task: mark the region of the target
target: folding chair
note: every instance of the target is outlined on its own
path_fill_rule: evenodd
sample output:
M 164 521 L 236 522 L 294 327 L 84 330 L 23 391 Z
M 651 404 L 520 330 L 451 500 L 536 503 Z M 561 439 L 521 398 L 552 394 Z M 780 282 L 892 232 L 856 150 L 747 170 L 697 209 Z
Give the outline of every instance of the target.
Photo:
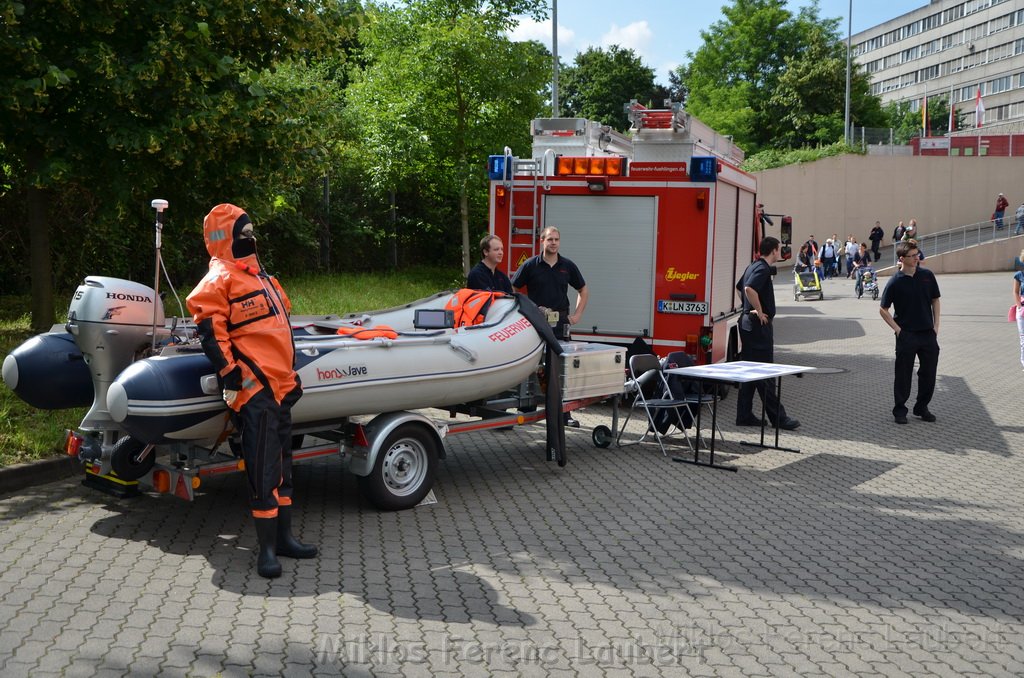
M 645 442 L 650 434 L 654 435 L 664 456 L 668 456 L 662 440 L 672 435 L 672 427 L 681 433 L 692 451 L 693 447 L 686 433 L 686 423 L 683 412 L 690 416 L 690 402 L 683 398 L 673 398 L 659 358 L 652 354 L 640 354 L 629 357 L 630 385 L 635 388 L 635 398 L 617 434 L 616 444 L 621 447 Z M 630 419 L 641 410 L 645 413 L 647 424 L 644 432 L 638 439 L 623 441 L 623 436 Z M 664 426 L 665 422 L 658 422 L 657 417 L 659 412 L 666 412 L 668 428 L 664 435 L 659 429 L 659 423 Z M 649 397 L 647 393 L 652 393 L 662 397 Z
M 724 442 L 724 435 L 714 416 L 714 408 L 718 399 L 717 391 L 711 393 L 703 392 L 700 381 L 676 375 L 669 375 L 668 380 L 670 391 L 674 397 L 685 400 L 690 406 L 691 415 L 696 419 L 696 413 L 692 406 L 703 407 L 714 422 L 720 440 Z M 693 357 L 689 354 L 681 351 L 669 353 L 664 362 L 664 369 L 675 367 L 688 367 L 695 364 Z M 712 384 L 712 388 L 717 388 L 717 384 Z

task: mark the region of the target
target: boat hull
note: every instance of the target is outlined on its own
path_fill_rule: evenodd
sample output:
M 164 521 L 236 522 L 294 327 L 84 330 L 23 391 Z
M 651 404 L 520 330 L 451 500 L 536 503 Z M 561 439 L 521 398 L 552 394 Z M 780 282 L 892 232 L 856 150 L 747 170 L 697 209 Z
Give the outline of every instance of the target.
M 446 330 L 418 331 L 411 327 L 416 308 L 435 308 L 446 299 L 437 297 L 399 309 L 359 317 L 364 328 L 385 324 L 399 330 L 399 337 L 363 340 L 336 336 L 323 326 L 304 329 L 296 333 L 296 363 L 304 394 L 292 410 L 293 424 L 338 422 L 346 417 L 392 411 L 446 406 L 479 400 L 516 386 L 536 371 L 543 354 L 544 340 L 528 319 L 519 312 L 517 298 L 496 300 L 483 325 Z M 167 349 L 162 355 L 133 363 L 116 378 L 108 391 L 107 406 L 113 420 L 131 436 L 145 443 L 216 439 L 228 425 L 228 413 L 208 360 L 198 349 Z
M 26 403 L 38 409 L 51 410 L 79 407 L 87 407 L 93 402 L 94 389 L 89 367 L 86 362 L 72 335 L 63 331 L 53 331 L 30 338 L 14 350 L 3 360 L 2 375 L 4 383 Z

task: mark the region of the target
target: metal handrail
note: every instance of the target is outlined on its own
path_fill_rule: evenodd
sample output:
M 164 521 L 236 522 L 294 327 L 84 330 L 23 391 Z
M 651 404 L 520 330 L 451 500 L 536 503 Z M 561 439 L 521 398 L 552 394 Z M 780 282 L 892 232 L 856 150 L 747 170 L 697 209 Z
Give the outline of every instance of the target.
M 995 220 L 988 220 L 967 224 L 935 233 L 924 234 L 915 238 L 921 251 L 928 257 L 951 252 L 986 243 L 1007 239 L 1024 233 L 1024 228 L 1018 230 L 1013 212 L 1009 212 L 1004 216 L 1002 229 L 998 227 Z M 897 264 L 894 245 L 892 259 L 893 265 Z

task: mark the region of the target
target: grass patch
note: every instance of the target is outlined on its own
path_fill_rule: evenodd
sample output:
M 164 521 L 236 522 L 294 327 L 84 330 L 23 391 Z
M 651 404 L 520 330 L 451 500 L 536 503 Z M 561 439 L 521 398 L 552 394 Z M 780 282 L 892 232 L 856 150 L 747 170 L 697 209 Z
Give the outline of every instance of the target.
M 461 287 L 465 280 L 459 271 L 447 269 L 417 268 L 399 272 L 377 273 L 352 273 L 332 275 L 311 275 L 281 281 L 291 300 L 294 314 L 337 314 L 386 308 L 407 303 L 443 290 Z M 0 467 L 51 457 L 62 453 L 64 430 L 77 428 L 86 411 L 82 409 L 50 411 L 35 409 L 23 402 L 7 386 L 0 385 Z M 29 311 L 30 299 L 26 296 L 0 296 L 0 362 L 15 348 L 31 336 Z M 168 313 L 177 313 L 177 302 L 166 298 L 165 305 Z M 190 287 L 179 290 L 186 295 Z

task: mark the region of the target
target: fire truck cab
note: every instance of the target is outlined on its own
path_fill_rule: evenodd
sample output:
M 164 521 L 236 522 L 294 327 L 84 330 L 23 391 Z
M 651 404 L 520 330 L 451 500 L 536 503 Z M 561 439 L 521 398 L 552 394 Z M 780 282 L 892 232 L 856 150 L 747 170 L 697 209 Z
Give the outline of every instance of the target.
M 754 257 L 760 239 L 755 177 L 739 169 L 743 151 L 677 106 L 659 111 L 630 103 L 628 109 L 632 126 L 627 136 L 594 121 L 578 118 L 535 119 L 531 125 L 532 157 L 519 159 L 509 150 L 489 158 L 490 232 L 504 240 L 506 253 L 503 266 L 511 276 L 529 258 L 540 253 L 539 235 L 547 226 L 558 226 L 562 242 L 561 253 L 579 266 L 590 292 L 583 319 L 572 328 L 573 339 L 629 345 L 640 338 L 662 357 L 675 350 L 688 352 L 698 364 L 734 359 L 739 347 L 736 325 L 742 306 L 734 284 Z

